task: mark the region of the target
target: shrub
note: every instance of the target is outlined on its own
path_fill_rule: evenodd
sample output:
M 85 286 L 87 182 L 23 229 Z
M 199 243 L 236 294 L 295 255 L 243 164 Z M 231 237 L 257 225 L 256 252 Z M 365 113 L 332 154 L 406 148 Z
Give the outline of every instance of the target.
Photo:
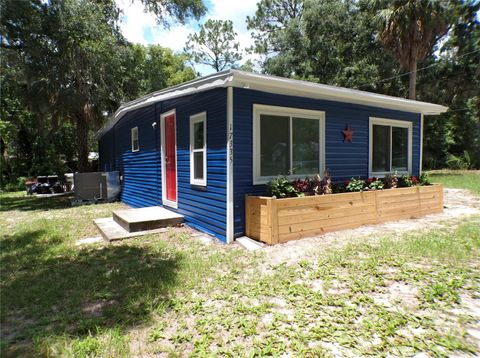
M 292 184 L 288 180 L 285 176 L 278 176 L 267 183 L 267 191 L 268 195 L 277 197 L 278 198 L 293 197 L 298 196 L 298 192 Z
M 448 168 L 453 169 L 470 169 L 473 167 L 473 163 L 470 155 L 468 151 L 465 150 L 462 157 L 462 155 L 457 156 L 450 153 L 446 162 Z
M 347 191 L 354 192 L 359 192 L 364 190 L 366 186 L 366 184 L 364 180 L 359 178 L 352 178 L 348 183 L 346 186 Z
M 293 185 L 296 191 L 302 193 L 306 193 L 311 191 L 312 189 L 311 181 L 307 178 L 303 179 L 298 179 L 293 182 Z
M 312 190 L 315 195 L 319 195 L 323 194 L 322 185 L 322 179 L 319 174 L 318 175 L 317 173 L 311 181 Z
M 385 176 L 383 180 L 384 184 L 384 188 L 388 189 L 392 188 L 396 188 L 398 185 L 398 177 L 396 173 L 392 174 L 390 174 Z
M 420 183 L 416 176 L 414 176 L 404 175 L 400 177 L 398 181 L 398 186 L 401 187 L 410 187 L 421 184 Z
M 382 180 L 378 178 L 372 177 L 372 178 L 367 179 L 368 189 L 373 190 L 381 190 L 384 188 L 384 184 Z
M 431 185 L 430 179 L 427 173 L 425 173 L 425 172 L 421 174 L 419 178 L 420 185 L 424 185 L 423 186 L 427 185 Z
M 25 177 L 18 177 L 16 181 L 16 182 L 7 183 L 4 188 L 5 191 L 8 192 L 21 191 L 26 189 L 25 184 L 27 178 Z
M 336 183 L 332 184 L 332 191 L 334 194 L 339 193 L 345 193 L 347 191 L 346 188 L 346 184 L 344 183 Z
M 331 176 L 328 170 L 328 169 L 324 171 L 324 174 L 323 179 L 321 184 L 322 188 L 322 194 L 332 194 L 333 192 L 332 187 L 332 183 Z

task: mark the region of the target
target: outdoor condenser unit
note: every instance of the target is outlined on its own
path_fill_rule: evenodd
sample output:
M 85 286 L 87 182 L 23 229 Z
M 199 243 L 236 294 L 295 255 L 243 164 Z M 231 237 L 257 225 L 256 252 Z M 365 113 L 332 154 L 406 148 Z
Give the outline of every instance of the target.
M 110 172 L 101 172 L 79 173 L 74 173 L 74 184 L 75 200 L 80 201 L 112 201 L 116 199 L 120 191 L 119 172 L 117 171 Z

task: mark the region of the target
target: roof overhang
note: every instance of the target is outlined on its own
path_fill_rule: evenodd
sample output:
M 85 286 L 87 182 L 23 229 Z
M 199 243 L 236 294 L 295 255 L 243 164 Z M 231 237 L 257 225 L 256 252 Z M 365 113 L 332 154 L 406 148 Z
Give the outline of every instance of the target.
M 448 107 L 430 103 L 389 96 L 363 91 L 279 77 L 233 70 L 227 70 L 203 77 L 152 93 L 140 98 L 122 105 L 118 109 L 97 134 L 97 138 L 101 137 L 104 133 L 113 127 L 127 112 L 158 102 L 215 88 L 230 87 L 245 88 L 280 94 L 350 103 L 422 114 L 427 115 L 437 115 L 447 111 Z

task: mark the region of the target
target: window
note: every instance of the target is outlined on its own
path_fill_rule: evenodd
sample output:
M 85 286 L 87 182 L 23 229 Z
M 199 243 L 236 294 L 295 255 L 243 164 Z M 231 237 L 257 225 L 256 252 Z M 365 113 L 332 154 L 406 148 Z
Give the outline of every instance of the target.
M 370 118 L 370 161 L 369 176 L 379 175 L 383 175 L 394 172 L 405 173 L 411 172 L 412 140 L 412 123 L 403 121 L 391 120 L 376 118 Z
M 131 129 L 131 138 L 132 152 L 140 151 L 139 150 L 139 146 L 138 131 L 138 127 L 135 127 Z
M 254 151 L 253 155 L 254 171 L 253 176 L 254 184 L 262 184 L 267 182 L 272 178 L 278 175 L 285 175 L 291 178 L 298 178 L 323 172 L 323 155 L 324 112 L 290 108 L 259 105 L 254 105 Z
M 195 185 L 206 186 L 207 168 L 206 163 L 206 114 L 204 111 L 203 113 L 197 114 L 190 117 L 190 184 Z

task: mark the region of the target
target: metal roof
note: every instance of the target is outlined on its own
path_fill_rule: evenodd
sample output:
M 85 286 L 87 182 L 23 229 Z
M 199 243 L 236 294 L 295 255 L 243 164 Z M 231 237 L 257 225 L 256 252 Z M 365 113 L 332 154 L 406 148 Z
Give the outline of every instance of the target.
M 121 105 L 118 109 L 97 134 L 97 139 L 115 125 L 122 117 L 126 113 L 132 110 L 146 106 L 156 102 L 187 95 L 219 87 L 230 87 L 245 88 L 273 93 L 334 101 L 348 103 L 352 103 L 409 112 L 420 113 L 426 115 L 436 115 L 447 111 L 448 107 L 430 103 L 379 94 L 363 91 L 305 81 L 284 78 L 275 76 L 253 73 L 230 69 L 199 78 L 152 93 Z

